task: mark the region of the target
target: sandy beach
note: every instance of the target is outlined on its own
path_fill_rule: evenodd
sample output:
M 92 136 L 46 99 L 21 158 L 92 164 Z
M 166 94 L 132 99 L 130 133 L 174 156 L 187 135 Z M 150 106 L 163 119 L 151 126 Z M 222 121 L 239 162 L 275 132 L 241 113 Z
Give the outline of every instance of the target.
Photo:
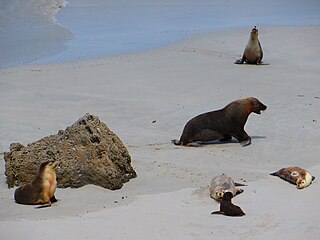
M 240 28 L 192 37 L 180 43 L 146 52 L 77 62 L 15 67 L 0 70 L 0 111 L 2 117 L 0 123 L 0 239 L 219 239 L 305 239 L 319 236 L 320 188 L 319 182 L 320 172 L 318 139 L 320 135 L 320 47 L 320 27 L 259 27 L 260 39 L 264 52 L 264 62 L 271 65 L 234 65 L 234 61 L 240 58 L 249 36 L 250 29 Z M 48 135 L 55 134 L 73 123 L 87 112 L 95 115 L 120 137 L 130 153 L 138 177 L 125 184 L 121 190 L 113 191 L 90 185 L 79 189 L 57 189 L 56 197 L 60 200 L 50 208 L 40 209 L 16 204 L 13 199 L 14 189 L 8 189 L 5 181 L 3 152 L 9 151 L 10 142 L 19 142 L 25 145 Z M 260 115 L 251 114 L 245 128 L 252 139 L 252 145 L 242 148 L 237 141 L 221 144 L 212 144 L 197 148 L 188 148 L 173 145 L 170 140 L 179 138 L 186 121 L 203 112 L 219 109 L 237 98 L 255 96 L 269 108 Z M 210 198 L 208 188 L 211 178 L 222 173 L 229 174 L 235 181 L 247 184 L 243 193 L 233 199 L 234 204 L 241 206 L 247 216 L 236 218 L 209 214 L 220 206 Z M 283 167 L 296 165 L 308 169 L 316 178 L 312 185 L 303 190 L 268 174 Z

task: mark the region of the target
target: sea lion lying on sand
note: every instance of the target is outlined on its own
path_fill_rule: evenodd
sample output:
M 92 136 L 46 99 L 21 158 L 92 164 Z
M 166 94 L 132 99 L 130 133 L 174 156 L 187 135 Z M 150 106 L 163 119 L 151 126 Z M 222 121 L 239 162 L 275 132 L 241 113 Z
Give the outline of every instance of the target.
M 220 201 L 223 197 L 223 195 L 227 192 L 231 192 L 233 196 L 237 196 L 236 195 L 241 193 L 245 190 L 241 189 L 235 187 L 238 186 L 245 186 L 245 185 L 237 183 L 234 182 L 231 177 L 228 176 L 224 174 L 212 178 L 210 185 L 210 196 L 217 201 Z
M 258 30 L 255 25 L 255 27 L 252 29 L 249 40 L 244 51 L 242 58 L 236 61 L 235 64 L 241 64 L 246 63 L 251 64 L 255 64 L 259 65 L 262 64 L 263 53 L 261 45 L 258 39 Z
M 232 193 L 230 192 L 226 192 L 224 195 L 220 204 L 220 211 L 215 211 L 210 214 L 222 214 L 228 216 L 244 216 L 245 214 L 239 206 L 234 205 L 231 201 L 231 200 L 233 197 Z
M 54 195 L 57 186 L 55 169 L 59 163 L 56 161 L 47 161 L 42 163 L 40 167 L 39 172 L 35 177 L 33 181 L 16 189 L 14 195 L 15 201 L 20 204 L 37 205 L 44 205 L 41 207 L 47 207 L 52 205 L 50 204 L 57 201 Z
M 188 121 L 183 130 L 180 140 L 171 140 L 175 145 L 192 146 L 200 146 L 200 142 L 207 142 L 216 140 L 225 141 L 229 141 L 233 136 L 240 142 L 241 146 L 246 146 L 251 144 L 251 137 L 244 131 L 244 127 L 249 115 L 253 112 L 257 114 L 262 114 L 260 113 L 268 108 L 256 98 L 252 97 L 245 98 L 236 100 L 230 103 L 222 109 L 201 114 Z
M 273 176 L 277 176 L 291 183 L 296 184 L 296 186 L 298 189 L 302 189 L 309 186 L 315 178 L 314 176 L 313 176 L 307 171 L 306 170 L 299 167 L 288 167 L 280 169 L 276 172 L 269 174 Z

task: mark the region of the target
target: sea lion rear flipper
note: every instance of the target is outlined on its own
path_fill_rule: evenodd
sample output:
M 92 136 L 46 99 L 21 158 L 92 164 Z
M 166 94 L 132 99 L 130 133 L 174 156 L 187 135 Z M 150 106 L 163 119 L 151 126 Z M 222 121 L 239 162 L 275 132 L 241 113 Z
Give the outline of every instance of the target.
M 49 204 L 46 204 L 35 207 L 35 209 L 39 209 L 44 208 L 51 207 L 51 203 L 47 203 Z
M 243 184 L 235 182 L 235 186 L 248 186 L 245 184 Z
M 275 173 L 271 173 L 268 175 L 277 176 L 278 176 L 278 172 L 273 172 Z
M 220 214 L 224 215 L 224 212 L 220 211 L 215 211 L 210 214 Z

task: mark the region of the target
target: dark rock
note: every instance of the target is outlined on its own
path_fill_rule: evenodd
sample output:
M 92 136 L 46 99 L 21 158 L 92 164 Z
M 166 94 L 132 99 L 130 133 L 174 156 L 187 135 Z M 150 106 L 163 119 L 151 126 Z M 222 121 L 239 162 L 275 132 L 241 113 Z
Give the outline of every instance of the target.
M 21 143 L 12 143 L 10 146 L 10 152 L 5 152 L 4 157 L 6 164 L 5 174 L 7 177 L 7 183 L 9 188 L 22 185 L 31 182 L 34 177 L 38 172 L 41 163 L 48 160 L 58 160 L 60 168 L 56 170 L 58 187 L 63 188 L 69 187 L 76 188 L 89 184 L 97 185 L 112 190 L 121 188 L 123 184 L 132 178 L 136 177 L 136 173 L 131 165 L 131 158 L 127 150 L 119 138 L 103 123 L 98 118 L 89 114 L 87 114 L 75 123 L 64 131 L 60 130 L 58 134 L 45 137 L 24 147 Z

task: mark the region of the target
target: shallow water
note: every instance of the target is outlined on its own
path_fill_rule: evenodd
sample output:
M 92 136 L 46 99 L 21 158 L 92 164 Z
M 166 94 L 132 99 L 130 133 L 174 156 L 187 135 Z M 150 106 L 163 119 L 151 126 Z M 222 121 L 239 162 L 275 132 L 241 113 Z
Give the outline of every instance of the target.
M 46 58 L 63 51 L 66 49 L 66 42 L 72 39 L 72 33 L 58 24 L 54 17 L 59 8 L 63 4 L 63 0 L 30 0 L 26 1 L 20 0 L 0 0 L 0 34 L 1 38 L 0 51 L 0 67 L 5 67 L 19 65 L 31 62 L 38 59 Z
M 283 26 L 320 25 L 320 1 L 316 0 L 301 1 L 297 0 L 271 0 L 267 1 L 253 0 L 234 1 L 230 0 L 202 0 L 198 1 L 184 0 L 169 0 L 165 1 L 153 0 L 108 1 L 104 0 L 69 0 L 67 6 L 62 8 L 64 0 L 0 0 L 0 32 L 2 40 L 0 48 L 1 55 L 0 60 L 0 66 L 5 67 L 29 63 L 48 63 L 70 61 L 107 56 L 118 55 L 148 50 L 174 43 L 193 35 L 239 27 L 247 27 L 249 32 L 252 26 L 257 25 L 260 29 L 264 26 Z M 58 14 L 54 16 L 58 9 Z

